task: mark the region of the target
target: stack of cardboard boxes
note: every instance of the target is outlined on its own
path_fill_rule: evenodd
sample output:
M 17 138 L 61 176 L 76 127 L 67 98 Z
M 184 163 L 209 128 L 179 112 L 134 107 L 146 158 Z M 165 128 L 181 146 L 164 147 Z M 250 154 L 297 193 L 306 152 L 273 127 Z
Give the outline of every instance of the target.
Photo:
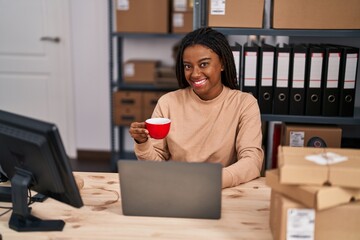
M 270 210 L 270 226 L 274 239 L 280 240 L 287 239 L 314 239 L 319 240 L 323 239 L 330 240 L 334 239 L 358 240 L 360 236 L 360 230 L 359 226 L 360 218 L 360 150 L 335 148 L 292 147 L 286 146 L 279 146 L 278 153 L 278 168 L 266 171 L 266 184 L 272 188 Z

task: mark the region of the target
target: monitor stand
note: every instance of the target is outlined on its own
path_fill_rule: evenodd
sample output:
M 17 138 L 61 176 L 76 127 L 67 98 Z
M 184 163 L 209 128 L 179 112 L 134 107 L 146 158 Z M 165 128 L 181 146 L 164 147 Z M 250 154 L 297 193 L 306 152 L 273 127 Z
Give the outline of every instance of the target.
M 62 231 L 65 224 L 65 222 L 61 220 L 42 220 L 30 214 L 31 209 L 28 205 L 28 191 L 30 184 L 34 181 L 31 173 L 25 170 L 21 169 L 17 169 L 16 173 L 11 180 L 13 211 L 9 221 L 9 226 L 10 228 L 19 232 L 34 231 Z

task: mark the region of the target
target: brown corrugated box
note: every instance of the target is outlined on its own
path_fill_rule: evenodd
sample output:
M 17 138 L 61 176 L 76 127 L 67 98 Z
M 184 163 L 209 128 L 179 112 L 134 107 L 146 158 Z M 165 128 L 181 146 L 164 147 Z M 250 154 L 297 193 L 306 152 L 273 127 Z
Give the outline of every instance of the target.
M 342 129 L 336 126 L 319 125 L 291 124 L 287 124 L 283 123 L 281 133 L 282 131 L 281 144 L 285 146 L 302 147 L 310 146 L 315 147 L 326 147 L 339 148 L 341 147 Z
M 193 12 L 191 11 L 187 12 L 173 12 L 172 15 L 172 32 L 175 33 L 187 33 L 192 31 L 193 29 Z
M 360 201 L 354 202 L 325 210 L 321 211 L 317 211 L 308 208 L 272 190 L 271 194 L 270 217 L 270 226 L 274 239 L 281 240 L 290 239 L 289 236 L 294 237 L 291 239 L 305 239 L 328 240 L 359 240 L 360 232 L 359 224 L 360 220 Z M 304 227 L 308 225 L 308 229 Z M 314 228 L 309 228 L 310 225 Z M 310 237 L 312 234 L 313 238 Z
M 168 33 L 170 28 L 170 0 L 132 0 L 124 1 L 118 0 L 115 2 L 116 6 L 116 28 L 118 32 L 150 33 Z
M 336 186 L 354 188 L 360 188 L 360 149 L 324 148 L 279 146 L 278 151 L 278 164 L 280 171 L 280 182 L 283 184 L 295 184 L 322 185 L 331 184 L 332 186 Z M 319 162 L 316 162 L 308 160 L 310 157 Z
M 144 120 L 150 118 L 156 105 L 158 100 L 162 95 L 166 93 L 166 92 L 159 91 L 161 92 L 150 91 L 148 91 L 150 92 L 144 92 L 143 95 L 143 118 Z
M 124 63 L 123 68 L 123 76 L 124 82 L 131 83 L 154 83 L 156 78 L 157 78 L 158 73 L 157 72 L 157 67 L 159 66 L 160 62 L 156 60 L 138 60 L 132 59 L 134 60 L 129 60 Z
M 156 105 L 159 98 L 167 92 L 161 91 L 133 91 L 121 90 L 113 93 L 113 97 L 114 105 L 113 103 L 114 118 L 113 120 L 115 125 L 128 126 L 134 121 L 138 122 L 142 122 L 151 117 L 153 111 Z
M 213 27 L 231 27 L 254 28 L 262 28 L 263 26 L 264 4 L 264 0 L 238 0 L 216 1 L 208 0 L 209 11 L 208 12 L 208 26 Z M 217 5 L 213 5 L 214 8 L 212 8 L 212 2 L 220 3 Z
M 176 78 L 175 70 L 174 66 L 161 66 L 157 69 L 158 75 L 158 76 L 155 81 L 155 85 L 161 87 L 170 87 L 175 89 L 178 88 L 178 82 Z
M 114 116 L 113 122 L 117 125 L 129 126 L 132 122 L 137 121 L 143 121 L 142 107 L 143 105 L 142 92 L 138 91 L 118 91 L 113 93 L 113 97 L 114 105 L 113 103 L 114 110 L 113 108 L 114 113 L 113 118 Z
M 272 26 L 273 28 L 282 29 L 360 29 L 360 0 L 290 0 L 273 0 Z
M 348 203 L 354 200 L 360 200 L 360 189 L 345 188 L 330 186 L 297 185 L 281 184 L 280 182 L 278 169 L 271 170 L 266 170 L 266 184 L 270 187 L 275 191 L 280 193 L 302 204 L 307 207 L 316 209 L 317 210 L 321 210 L 336 206 L 343 204 Z

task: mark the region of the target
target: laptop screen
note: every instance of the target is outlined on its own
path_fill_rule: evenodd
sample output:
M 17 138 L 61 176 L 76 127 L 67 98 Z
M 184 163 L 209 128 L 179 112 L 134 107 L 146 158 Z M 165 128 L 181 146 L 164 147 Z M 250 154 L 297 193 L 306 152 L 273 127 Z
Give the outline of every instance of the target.
M 221 216 L 221 197 L 222 165 L 214 163 L 195 163 L 171 161 L 149 161 L 127 160 L 118 160 L 118 167 L 120 182 L 121 197 L 123 214 L 133 216 L 173 217 L 188 218 L 219 219 Z

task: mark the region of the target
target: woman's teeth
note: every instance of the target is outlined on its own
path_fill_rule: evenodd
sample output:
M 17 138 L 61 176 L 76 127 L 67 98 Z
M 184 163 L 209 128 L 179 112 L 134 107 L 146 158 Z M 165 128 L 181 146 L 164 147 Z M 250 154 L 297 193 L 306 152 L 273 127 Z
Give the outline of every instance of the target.
M 193 85 L 199 86 L 204 84 L 206 80 L 207 79 L 203 79 L 203 80 L 192 82 L 195 84 Z

